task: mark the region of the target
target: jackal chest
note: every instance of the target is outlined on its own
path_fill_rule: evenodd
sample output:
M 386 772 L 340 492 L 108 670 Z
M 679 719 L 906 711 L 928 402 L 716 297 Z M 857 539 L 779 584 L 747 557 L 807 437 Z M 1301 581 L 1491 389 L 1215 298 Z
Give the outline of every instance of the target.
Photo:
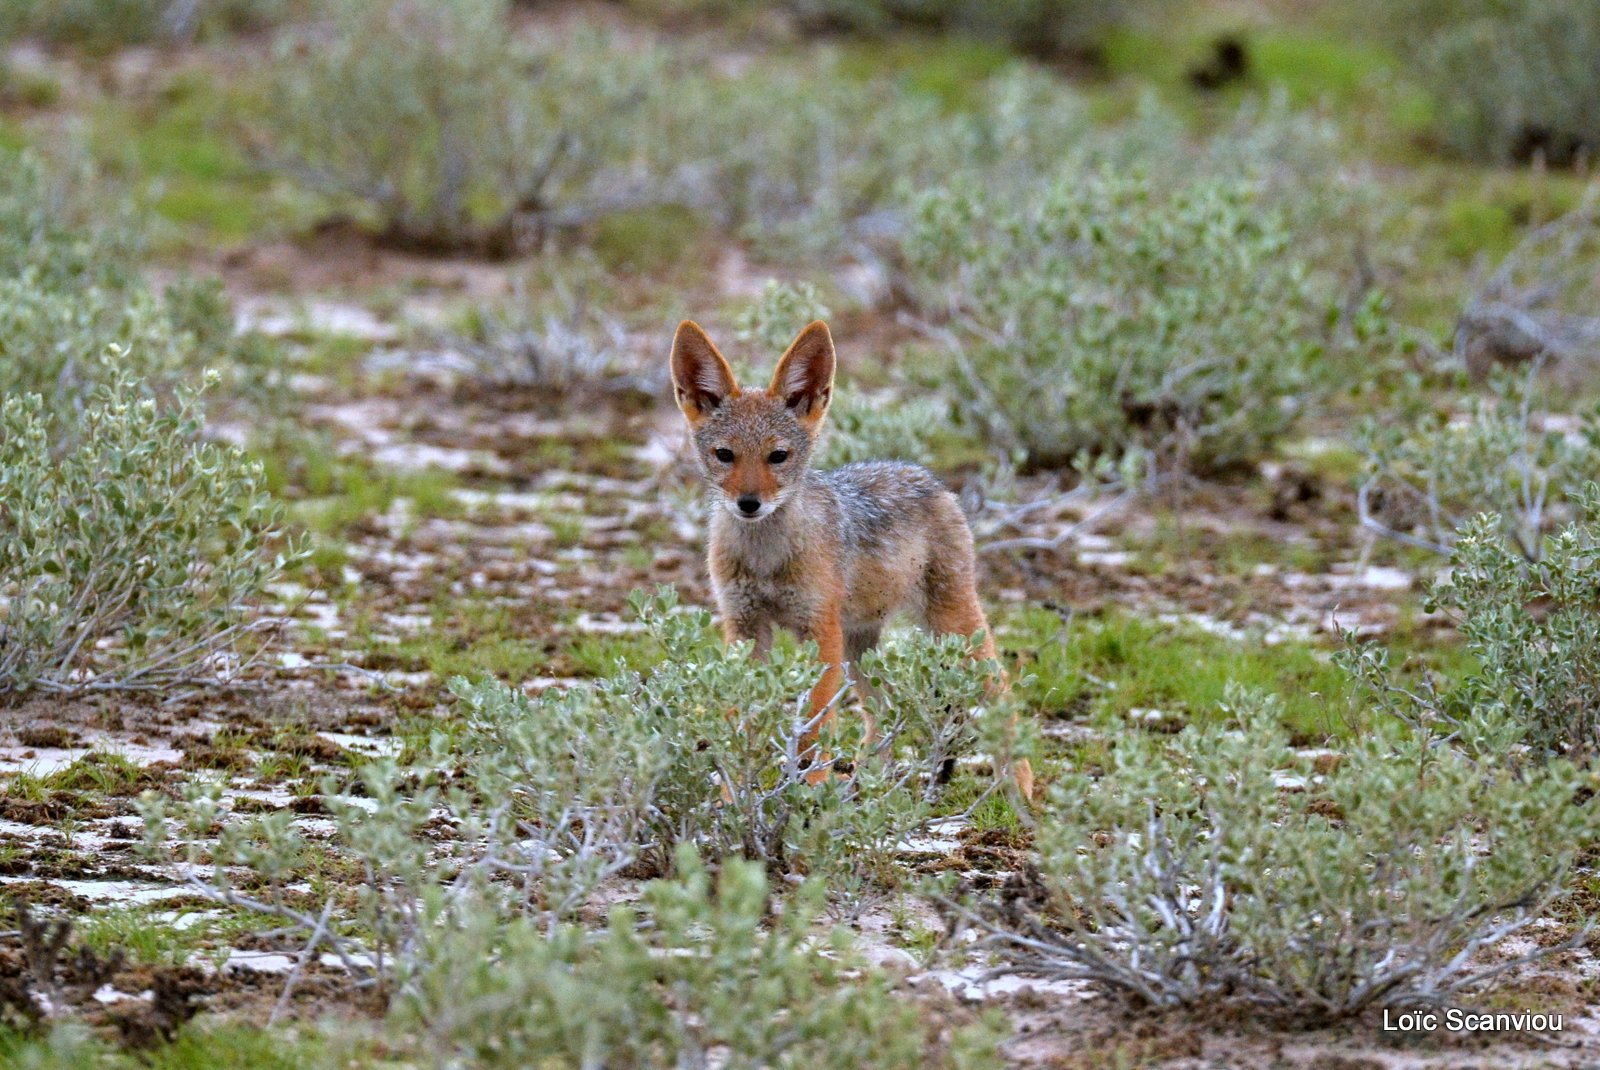
M 713 538 L 710 550 L 710 570 L 713 590 L 720 610 L 726 618 L 740 621 L 769 623 L 796 630 L 807 628 L 827 601 L 830 585 L 826 567 L 802 554 L 784 551 L 782 547 Z

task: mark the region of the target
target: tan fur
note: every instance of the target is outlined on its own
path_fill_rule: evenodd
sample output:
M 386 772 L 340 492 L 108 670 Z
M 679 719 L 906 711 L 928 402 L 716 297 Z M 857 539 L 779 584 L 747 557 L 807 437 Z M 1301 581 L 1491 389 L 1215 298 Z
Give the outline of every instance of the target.
M 845 666 L 875 645 L 889 615 L 907 610 L 934 633 L 985 634 L 976 656 L 992 661 L 995 649 L 977 592 L 973 539 L 957 499 L 924 468 L 898 462 L 869 462 L 820 473 L 808 467 L 832 394 L 836 357 L 828 327 L 818 320 L 802 330 L 781 359 L 767 391 L 741 390 L 726 360 L 698 325 L 685 320 L 675 335 L 671 359 L 675 397 L 690 427 L 697 461 L 711 494 L 709 572 L 727 640 L 751 640 L 764 657 L 777 626 L 816 642 L 827 668 L 810 695 L 812 713 L 826 723 L 845 683 Z M 1025 798 L 1032 795 L 1032 772 L 1022 763 L 1012 772 Z

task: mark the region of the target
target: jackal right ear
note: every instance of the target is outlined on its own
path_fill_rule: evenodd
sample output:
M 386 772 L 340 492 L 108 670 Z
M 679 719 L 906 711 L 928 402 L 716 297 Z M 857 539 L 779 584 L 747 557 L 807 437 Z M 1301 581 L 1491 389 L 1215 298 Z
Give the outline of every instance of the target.
M 677 328 L 671 354 L 671 371 L 677 404 L 691 425 L 700 423 L 719 407 L 726 398 L 737 395 L 740 391 L 731 368 L 704 331 L 694 322 L 685 319 Z

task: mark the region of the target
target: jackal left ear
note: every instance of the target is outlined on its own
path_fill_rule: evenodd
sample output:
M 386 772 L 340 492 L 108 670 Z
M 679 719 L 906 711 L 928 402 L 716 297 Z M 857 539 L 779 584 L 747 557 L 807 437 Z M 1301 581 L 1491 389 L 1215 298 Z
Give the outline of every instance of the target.
M 830 402 L 836 363 L 835 348 L 826 324 L 818 319 L 801 331 L 780 360 L 768 391 L 770 396 L 781 399 L 796 415 L 807 428 L 815 427 L 822 419 Z

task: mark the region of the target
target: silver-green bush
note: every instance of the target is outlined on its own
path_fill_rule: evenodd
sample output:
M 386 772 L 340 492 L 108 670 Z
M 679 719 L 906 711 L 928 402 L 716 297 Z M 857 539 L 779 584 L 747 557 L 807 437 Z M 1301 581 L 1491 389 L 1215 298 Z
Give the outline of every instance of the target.
M 908 641 L 867 659 L 861 669 L 875 684 L 869 706 L 877 732 L 869 741 L 860 716 L 845 714 L 812 745 L 802 739 L 817 724 L 807 711 L 807 692 L 820 673 L 813 648 L 779 649 L 764 662 L 751 659 L 748 644 L 724 647 L 703 611 L 681 611 L 671 590 L 633 598 L 653 655 L 646 669 L 621 665 L 593 686 L 529 695 L 496 680 L 454 682 L 461 722 L 414 745 L 406 761 L 371 762 L 357 770 L 350 794 L 333 779 L 323 784 L 340 852 L 369 874 L 353 908 L 323 919 L 294 906 L 286 888 L 307 875 L 314 854 L 286 814 L 229 822 L 214 848 L 205 839 L 221 813 L 215 787 L 197 786 L 183 804 L 146 803 L 154 847 L 165 853 L 168 822 L 181 828 L 179 857 L 198 873 L 196 889 L 223 901 L 277 915 L 319 943 L 329 939 L 356 975 L 370 983 L 394 984 L 426 945 L 430 920 L 465 903 L 492 903 L 548 932 L 583 909 L 603 880 L 629 869 L 667 870 L 684 847 L 718 862 L 737 857 L 760 863 L 774 873 L 824 877 L 834 902 L 848 913 L 898 879 L 892 864 L 900 842 L 933 817 L 947 764 L 981 745 L 1001 767 L 1021 751 L 1009 718 L 985 708 L 985 678 L 971 662 L 969 639 Z M 450 829 L 435 851 L 421 831 L 442 813 Z M 807 780 L 824 760 L 834 761 L 834 775 L 819 785 Z
M 1572 515 L 1569 499 L 1600 463 L 1600 431 L 1591 425 L 1580 432 L 1561 429 L 1541 404 L 1537 365 L 1521 373 L 1499 372 L 1491 377 L 1488 394 L 1469 397 L 1464 414 L 1418 412 L 1399 419 L 1366 422 L 1357 440 L 1367 459 L 1367 475 L 1357 497 L 1362 525 L 1382 536 L 1448 555 L 1461 530 L 1479 513 L 1494 513 L 1502 535 L 1529 560 L 1537 560 L 1544 547 L 1544 536 Z
M 728 861 L 713 881 L 704 866 L 687 851 L 679 856 L 676 879 L 647 885 L 640 911 L 615 907 L 606 930 L 596 935 L 565 925 L 549 935 L 523 922 L 498 923 L 492 911 L 468 912 L 435 935 L 409 978 L 394 1015 L 397 1025 L 425 1037 L 434 1053 L 452 1052 L 480 1067 L 677 1067 L 974 1068 L 998 1065 L 993 1028 L 965 1027 L 941 1037 L 923 1025 L 915 1005 L 893 995 L 886 978 L 859 963 L 840 929 L 823 941 L 815 934 L 822 887 L 814 881 L 777 904 L 760 865 Z
M 1141 450 L 1163 467 L 1222 469 L 1255 461 L 1330 389 L 1330 371 L 1345 361 L 1328 329 L 1331 302 L 1294 251 L 1294 235 L 1249 184 L 1201 179 L 1169 189 L 1106 170 L 1069 168 L 1049 183 L 1020 197 L 963 181 L 922 197 L 907 251 L 922 302 L 947 318 L 947 372 L 959 417 L 980 429 L 985 440 L 1038 466 L 1064 466 L 1085 454 L 1114 457 Z
M 1600 69 L 1593 60 L 1600 48 L 1600 10 L 1585 0 L 1428 0 L 1406 5 L 1383 4 L 1378 21 L 1407 56 L 1411 67 L 1438 101 L 1438 127 L 1450 148 L 1487 160 L 1527 162 L 1539 157 L 1552 166 L 1567 167 L 1592 158 L 1600 147 L 1600 119 L 1591 103 L 1600 95 Z
M 279 513 L 262 486 L 259 466 L 234 449 L 201 442 L 196 393 L 181 393 L 173 406 L 157 404 L 118 370 L 110 370 L 73 422 L 70 444 L 61 445 L 63 420 L 38 393 L 10 395 L 0 401 L 0 696 L 33 689 L 61 692 L 153 688 L 216 677 L 233 667 L 227 653 L 253 626 L 247 605 L 282 563 L 270 554 Z M 114 351 L 108 360 L 120 365 L 124 355 Z
M 649 599 L 635 597 L 634 606 L 658 644 L 663 657 L 646 673 L 620 671 L 597 688 L 621 718 L 632 718 L 670 759 L 658 785 L 651 819 L 652 847 L 663 865 L 680 844 L 691 844 L 709 857 L 739 856 L 763 862 L 776 871 L 828 872 L 843 881 L 866 874 L 884 878 L 899 840 L 932 817 L 931 801 L 944 764 L 972 747 L 980 727 L 1006 720 L 984 697 L 984 671 L 970 661 L 970 641 L 962 637 L 907 639 L 903 655 L 889 660 L 877 654 L 858 670 L 880 681 L 865 703 L 876 733 L 868 738 L 863 717 L 845 710 L 827 727 L 811 715 L 804 699 L 819 673 L 813 646 L 777 651 L 764 660 L 750 660 L 747 644 L 725 647 L 704 611 L 679 611 L 670 590 Z M 807 782 L 807 774 L 826 759 L 845 771 L 816 786 Z M 946 687 L 941 696 L 917 689 L 916 680 L 935 672 Z M 816 745 L 807 748 L 804 737 L 820 728 Z
M 514 252 L 540 228 L 596 206 L 593 186 L 599 166 L 619 163 L 619 119 L 629 113 L 652 76 L 650 56 L 627 56 L 593 39 L 552 41 L 531 52 L 518 45 L 509 27 L 509 0 L 348 0 L 330 9 L 331 22 L 286 39 L 275 65 L 270 106 L 261 117 L 267 132 L 265 158 L 314 188 L 367 206 L 386 241 L 431 251 Z
M 461 331 L 445 341 L 468 360 L 474 377 L 489 384 L 565 391 L 589 387 L 613 388 L 632 385 L 643 393 L 655 394 L 656 378 L 638 368 L 639 362 L 623 321 L 605 311 L 596 295 L 601 286 L 588 269 L 554 276 L 537 290 L 524 276 L 514 279 L 507 299 L 475 309 Z
M 130 265 L 139 263 L 145 248 L 142 231 L 129 221 L 134 214 L 126 200 L 103 186 L 86 164 L 46 160 L 34 152 L 0 149 L 0 278 L 30 274 L 42 288 L 58 289 L 96 286 L 113 290 L 128 285 L 135 277 Z
M 40 393 L 51 412 L 66 413 L 81 409 L 108 374 L 120 376 L 149 394 L 169 395 L 176 384 L 199 373 L 208 362 L 224 363 L 233 344 L 225 305 L 196 307 L 197 317 L 189 317 L 177 292 L 160 296 L 136 285 L 123 289 L 50 289 L 43 285 L 39 272 L 30 268 L 21 276 L 0 280 L 0 395 Z M 115 339 L 121 348 L 116 359 L 106 357 L 105 339 Z
M 1399 686 L 1384 651 L 1372 646 L 1352 650 L 1351 663 L 1390 713 L 1419 728 L 1450 732 L 1464 747 L 1493 756 L 1509 754 L 1518 743 L 1587 760 L 1600 748 L 1600 620 L 1593 610 L 1600 596 L 1600 489 L 1593 481 L 1574 493 L 1576 519 L 1549 536 L 1540 536 L 1533 555 L 1507 544 L 1502 520 L 1488 512 L 1467 522 L 1452 546 L 1450 570 L 1433 585 L 1425 605 L 1454 621 L 1474 662 L 1463 678 L 1441 688 L 1426 679 L 1421 687 Z
M 1572 945 L 1537 946 L 1523 957 L 1485 954 L 1540 917 L 1565 894 L 1563 879 L 1591 836 L 1589 805 L 1573 801 L 1581 775 L 1562 761 L 1523 770 L 1473 759 L 1426 734 L 1368 733 L 1350 742 L 1337 765 L 1323 774 L 1291 746 L 1274 703 L 1233 695 L 1234 717 L 1229 723 L 1188 727 L 1173 737 L 1119 734 L 1103 775 L 1071 773 L 1056 785 L 1039 823 L 1037 879 L 1014 881 L 1002 899 L 973 916 L 1014 967 L 1031 972 L 1092 980 L 1157 1007 L 1232 1004 L 1320 1019 L 1354 1014 L 1375 1003 L 1437 1002 L 1460 990 L 1482 987 L 1520 963 Z
M 115 375 L 149 395 L 170 398 L 176 385 L 212 367 L 223 371 L 231 387 L 249 390 L 263 386 L 271 374 L 272 350 L 257 339 L 235 336 L 232 310 L 218 282 L 180 279 L 158 292 L 131 267 L 143 260 L 144 238 L 138 208 L 88 170 L 29 154 L 0 152 L 0 396 L 40 393 L 49 412 L 64 416 L 81 410 L 95 390 Z M 69 442 L 75 432 L 65 423 L 55 429 L 61 443 Z M 120 357 L 108 360 L 105 348 L 108 341 L 120 345 Z

